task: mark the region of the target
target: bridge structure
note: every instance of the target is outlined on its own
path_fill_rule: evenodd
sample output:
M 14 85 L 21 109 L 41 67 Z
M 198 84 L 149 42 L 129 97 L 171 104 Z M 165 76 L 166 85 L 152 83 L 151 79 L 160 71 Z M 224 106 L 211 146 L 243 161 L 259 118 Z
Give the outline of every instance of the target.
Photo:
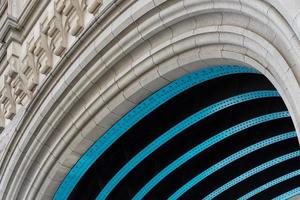
M 296 0 L 45 0 L 7 0 L 0 3 L 0 130 L 0 199 L 42 199 L 136 199 L 284 199 L 297 198 L 300 192 L 300 3 Z

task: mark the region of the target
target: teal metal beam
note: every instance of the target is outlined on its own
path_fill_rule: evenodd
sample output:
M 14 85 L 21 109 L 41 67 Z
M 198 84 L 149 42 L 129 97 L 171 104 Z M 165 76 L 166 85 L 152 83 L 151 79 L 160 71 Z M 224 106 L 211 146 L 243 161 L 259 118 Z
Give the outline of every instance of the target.
M 250 146 L 239 151 L 226 158 L 212 166 L 207 169 L 193 178 L 181 187 L 167 199 L 172 200 L 173 200 L 177 199 L 187 192 L 188 191 L 194 186 L 203 180 L 210 175 L 229 164 L 249 154 L 267 146 L 279 142 L 292 138 L 296 138 L 296 132 L 293 131 L 266 139 Z
M 264 184 L 261 186 L 255 189 L 241 197 L 237 200 L 247 200 L 263 191 L 264 191 L 270 188 L 287 180 L 295 177 L 300 175 L 300 169 L 294 171 L 284 175 L 269 182 Z M 291 154 L 294 154 L 288 157 L 291 157 L 288 159 L 294 158 L 295 155 L 296 157 L 300 156 L 300 151 L 297 151 Z
M 256 174 L 260 173 L 260 172 L 273 166 L 288 160 L 300 156 L 300 150 L 293 152 L 279 157 L 267 162 L 260 165 L 248 171 L 228 182 L 222 186 L 218 188 L 204 198 L 204 200 L 207 200 L 215 198 L 223 192 L 227 190 L 248 178 Z M 300 174 L 300 170 L 291 173 L 277 179 L 273 181 L 263 185 L 260 187 L 240 198 L 238 199 L 241 200 L 245 200 L 274 185 Z
M 81 178 L 98 158 L 121 136 L 138 122 L 154 110 L 167 101 L 186 90 L 194 86 L 209 80 L 233 74 L 237 74 L 250 73 L 255 74 L 260 73 L 254 69 L 240 66 L 230 66 L 219 66 L 209 67 L 186 75 L 174 81 L 153 94 L 138 105 L 129 112 L 114 125 L 90 147 L 82 156 L 65 177 L 54 196 L 54 200 L 62 200 L 67 199 Z
M 123 166 L 104 187 L 101 191 L 97 197 L 97 199 L 105 199 L 109 194 L 123 178 L 148 156 L 164 144 L 183 131 L 203 119 L 217 112 L 227 108 L 234 105 L 244 102 L 256 99 L 272 97 L 278 97 L 279 95 L 277 91 L 254 91 L 256 92 L 251 92 L 235 96 L 221 101 L 205 108 L 188 117 L 182 121 L 160 136 L 148 145 Z
M 278 196 L 272 200 L 285 200 L 289 199 L 298 195 L 300 195 L 300 187 L 298 187 L 285 193 L 279 196 Z
M 257 125 L 263 123 L 277 119 L 289 117 L 289 113 L 286 111 L 280 112 L 273 113 L 248 120 L 232 127 L 208 139 L 202 143 L 193 148 L 181 156 L 166 167 L 156 175 L 145 185 L 138 192 L 133 198 L 135 200 L 140 200 L 153 188 L 168 175 L 176 169 L 200 153 L 219 142 L 241 131 L 246 129 Z M 178 194 L 176 193 L 175 197 Z

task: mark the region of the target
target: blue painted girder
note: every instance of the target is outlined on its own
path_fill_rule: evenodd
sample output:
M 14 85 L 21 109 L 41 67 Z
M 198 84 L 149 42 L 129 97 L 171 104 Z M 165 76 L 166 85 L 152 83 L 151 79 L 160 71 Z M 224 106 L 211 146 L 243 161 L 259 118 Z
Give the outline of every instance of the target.
M 287 180 L 295 177 L 300 175 L 300 169 L 294 171 L 277 178 L 267 183 L 266 183 L 259 187 L 251 191 L 238 199 L 239 200 L 245 200 L 249 199 L 257 194 L 258 194 L 263 191 Z M 290 153 L 281 157 L 277 158 L 271 161 L 275 161 L 274 164 L 275 164 L 286 161 L 286 160 L 294 158 L 300 156 L 300 151 L 297 151 Z M 272 162 L 271 166 L 273 164 Z M 259 170 L 261 169 L 256 169 Z
M 284 111 L 285 112 L 278 112 L 265 115 L 255 118 L 249 120 L 236 125 L 208 139 L 202 143 L 193 148 L 178 158 L 162 170 L 154 177 L 134 196 L 133 200 L 140 200 L 153 188 L 168 175 L 176 169 L 200 153 L 217 143 L 231 136 L 240 132 L 241 131 L 259 124 L 264 123 L 271 120 L 289 117 L 289 113 Z M 184 191 L 188 187 L 185 186 L 176 193 L 172 197 L 171 199 L 175 199 L 184 193 L 179 191 Z M 195 181 L 188 183 L 188 186 L 193 186 L 199 182 Z M 293 131 L 294 137 L 296 135 Z
M 219 111 L 234 105 L 244 102 L 256 99 L 263 98 L 273 97 L 277 97 L 280 95 L 275 91 L 254 91 L 256 92 L 251 92 L 235 96 L 224 100 L 207 107 L 199 111 L 185 119 L 176 125 L 156 139 L 147 146 L 136 155 L 121 168 L 118 172 L 104 187 L 100 193 L 97 198 L 100 199 L 105 199 L 110 192 L 116 187 L 116 185 L 140 163 L 148 156 L 164 144 L 183 131 L 194 124 L 215 113 Z
M 194 86 L 215 78 L 233 74 L 251 73 L 255 74 L 259 73 L 255 69 L 238 66 L 227 66 L 219 66 L 209 67 L 186 75 L 174 81 L 153 94 L 138 105 L 129 112 L 114 125 L 90 147 L 82 156 L 69 172 L 64 179 L 55 194 L 54 199 L 59 200 L 67 199 L 81 178 L 98 158 L 119 138 L 128 130 L 144 117 L 164 103 L 184 91 Z

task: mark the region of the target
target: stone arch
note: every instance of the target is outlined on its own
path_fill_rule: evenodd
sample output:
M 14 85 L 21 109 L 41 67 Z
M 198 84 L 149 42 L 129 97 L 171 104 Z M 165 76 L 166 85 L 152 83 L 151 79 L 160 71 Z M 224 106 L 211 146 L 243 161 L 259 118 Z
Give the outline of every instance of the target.
M 297 102 L 300 98 L 298 81 L 299 75 L 299 57 L 299 45 L 298 38 L 291 26 L 278 10 L 269 3 L 260 1 L 233 1 L 139 1 L 133 4 L 101 32 L 94 35 L 93 40 L 81 55 L 62 73 L 57 72 L 56 77 L 60 77 L 59 81 L 48 91 L 49 95 L 36 107 L 32 105 L 30 109 L 35 110 L 35 117 L 25 112 L 24 116 L 31 119 L 30 123 L 20 120 L 20 128 L 11 141 L 6 151 L 7 157 L 3 166 L 1 185 L 6 185 L 1 193 L 2 198 L 14 199 L 23 196 L 27 198 L 51 198 L 64 176 L 90 145 L 116 121 L 144 98 L 169 82 L 189 72 L 209 65 L 226 64 L 239 64 L 253 67 L 265 75 L 275 86 L 283 98 L 291 114 L 298 133 L 299 129 L 300 108 Z M 11 153 L 8 149 L 15 149 Z M 17 175 L 11 177 L 12 172 Z M 50 78 L 47 83 L 51 85 Z

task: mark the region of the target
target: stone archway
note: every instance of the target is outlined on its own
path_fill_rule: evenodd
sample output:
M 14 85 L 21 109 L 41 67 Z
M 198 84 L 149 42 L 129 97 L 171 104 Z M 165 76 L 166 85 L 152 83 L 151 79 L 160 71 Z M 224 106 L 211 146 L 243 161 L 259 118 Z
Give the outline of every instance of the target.
M 300 108 L 298 103 L 299 97 L 299 78 L 299 43 L 293 27 L 271 3 L 260 1 L 194 1 L 140 1 L 121 7 L 125 11 L 110 20 L 109 24 L 94 30 L 86 40 L 87 46 L 74 61 L 65 66 L 65 70 L 57 70 L 48 81 L 45 87 L 45 97 L 39 102 L 36 97 L 30 109 L 20 119 L 18 127 L 13 133 L 3 158 L 1 186 L 1 198 L 15 199 L 22 197 L 30 199 L 51 199 L 58 186 L 68 172 L 82 155 L 93 143 L 100 136 L 128 111 L 152 93 L 172 81 L 185 74 L 210 65 L 229 64 L 236 64 L 255 68 L 267 77 L 274 85 L 282 97 L 291 115 L 298 133 L 299 129 Z M 38 94 L 43 96 L 42 91 Z

